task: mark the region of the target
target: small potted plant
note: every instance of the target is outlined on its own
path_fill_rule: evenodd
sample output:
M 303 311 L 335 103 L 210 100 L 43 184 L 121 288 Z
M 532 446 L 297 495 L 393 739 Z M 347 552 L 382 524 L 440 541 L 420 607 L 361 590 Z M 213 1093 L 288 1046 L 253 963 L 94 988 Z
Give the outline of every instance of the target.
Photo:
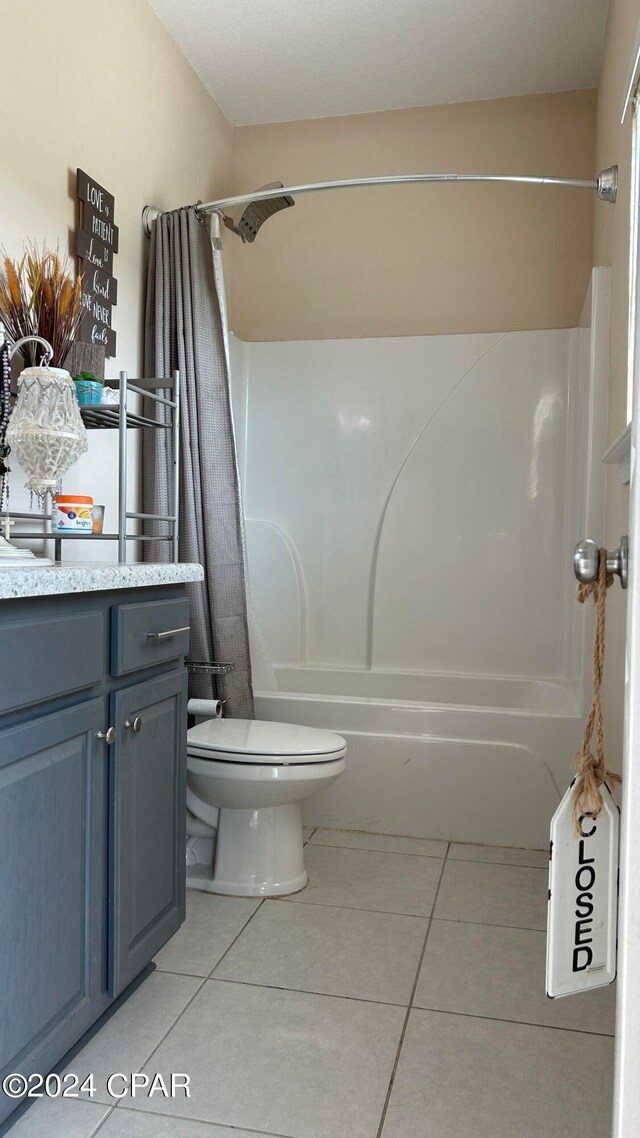
M 78 403 L 83 406 L 100 404 L 102 398 L 103 386 L 103 382 L 96 377 L 94 373 L 87 371 L 82 371 L 73 376 Z

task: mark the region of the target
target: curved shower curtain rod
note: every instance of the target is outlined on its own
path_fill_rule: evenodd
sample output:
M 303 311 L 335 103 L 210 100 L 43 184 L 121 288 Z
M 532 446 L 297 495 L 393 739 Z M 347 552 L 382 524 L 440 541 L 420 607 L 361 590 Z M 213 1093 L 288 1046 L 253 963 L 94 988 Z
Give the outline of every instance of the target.
M 253 192 L 206 203 L 197 202 L 196 211 L 202 215 L 240 205 L 283 197 L 330 190 L 385 185 L 429 183 L 474 182 L 504 183 L 561 186 L 596 190 L 599 199 L 614 204 L 617 195 L 618 167 L 612 166 L 600 172 L 596 179 L 578 179 L 544 176 L 444 173 L 430 173 L 382 176 L 305 184 L 294 186 L 257 190 Z M 150 237 L 152 223 L 165 212 L 156 207 L 147 205 L 142 212 L 143 231 Z

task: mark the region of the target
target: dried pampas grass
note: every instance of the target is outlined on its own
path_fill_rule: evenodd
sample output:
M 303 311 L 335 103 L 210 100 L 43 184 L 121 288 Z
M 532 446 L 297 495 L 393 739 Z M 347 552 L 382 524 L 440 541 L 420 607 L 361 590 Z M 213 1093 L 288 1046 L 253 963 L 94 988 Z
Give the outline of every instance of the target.
M 48 251 L 44 245 L 41 251 L 36 243 L 29 243 L 20 261 L 14 261 L 3 251 L 0 269 L 0 320 L 10 341 L 14 343 L 23 336 L 38 335 L 47 340 L 53 348 L 52 366 L 62 366 L 77 335 L 82 314 L 82 280 L 79 275 L 73 280 L 69 260 L 60 256 L 59 251 Z M 36 343 L 24 345 L 21 350 L 25 363 L 36 367 L 42 355 L 42 347 Z

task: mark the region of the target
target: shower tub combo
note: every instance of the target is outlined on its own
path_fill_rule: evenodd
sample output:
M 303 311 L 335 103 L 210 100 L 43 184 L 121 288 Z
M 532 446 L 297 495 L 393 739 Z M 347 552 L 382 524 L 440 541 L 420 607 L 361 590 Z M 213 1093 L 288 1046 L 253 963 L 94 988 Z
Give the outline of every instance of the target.
M 548 823 L 571 776 L 571 761 L 580 743 L 581 726 L 576 700 L 568 683 L 536 679 L 298 667 L 276 668 L 278 690 L 256 692 L 256 714 L 259 718 L 334 730 L 347 739 L 347 770 L 338 782 L 305 802 L 304 820 L 307 825 L 542 849 L 548 844 Z
M 259 382 L 242 368 L 235 395 L 244 419 L 241 462 L 248 516 L 263 524 L 263 564 L 250 571 L 252 593 L 262 593 L 264 614 L 275 630 L 270 659 L 276 659 L 283 627 L 297 643 L 282 659 L 355 659 L 380 641 L 385 658 L 433 666 L 444 646 L 444 667 L 487 671 L 481 676 L 299 666 L 277 669 L 279 690 L 257 692 L 256 714 L 263 719 L 327 728 L 348 738 L 347 774 L 307 802 L 306 821 L 321 825 L 521 846 L 545 846 L 548 822 L 567 780 L 580 732 L 577 700 L 565 682 L 490 676 L 505 664 L 553 676 L 574 655 L 568 642 L 560 647 L 556 633 L 565 624 L 567 592 L 558 598 L 559 566 L 552 551 L 570 546 L 568 524 L 599 513 L 582 493 L 607 420 L 592 379 L 606 374 L 598 353 L 581 358 L 581 328 L 477 336 L 391 337 L 405 351 L 407 366 L 358 370 L 359 340 L 308 342 L 307 365 L 297 343 L 261 345 L 266 373 Z M 382 185 L 492 183 L 589 189 L 607 203 L 617 200 L 617 166 L 591 179 L 484 173 L 406 173 L 286 186 L 281 183 L 196 206 L 199 217 L 216 212 L 243 241 L 252 243 L 264 221 L 303 194 Z M 423 604 L 424 569 L 434 548 L 459 548 L 463 536 L 484 568 L 482 609 L 466 586 L 464 558 L 440 582 L 440 593 Z M 518 614 L 520 642 L 504 618 L 496 657 L 490 652 L 496 614 Z M 321 611 L 330 597 L 336 644 L 327 644 Z M 142 223 L 148 235 L 161 210 L 146 205 Z M 310 363 L 327 351 L 317 384 L 310 379 Z M 458 644 L 452 618 L 463 632 L 460 657 L 451 662 L 450 649 Z M 379 339 L 370 343 L 377 358 L 390 347 Z M 416 339 L 429 345 L 422 365 L 417 356 Z M 293 366 L 288 374 L 276 357 L 281 350 Z M 448 494 L 425 494 L 425 487 L 442 487 Z M 315 501 L 314 526 L 309 526 L 309 502 Z M 307 626 L 320 644 L 306 643 Z M 529 575 L 510 571 L 528 565 Z M 418 597 L 422 624 L 415 620 Z

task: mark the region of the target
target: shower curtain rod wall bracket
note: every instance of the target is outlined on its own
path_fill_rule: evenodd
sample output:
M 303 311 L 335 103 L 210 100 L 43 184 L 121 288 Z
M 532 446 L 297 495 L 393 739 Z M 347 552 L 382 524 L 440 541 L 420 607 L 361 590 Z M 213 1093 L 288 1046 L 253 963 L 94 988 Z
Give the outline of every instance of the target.
M 618 166 L 612 166 L 599 173 L 597 179 L 577 179 L 541 176 L 444 173 L 431 173 L 381 176 L 366 178 L 322 182 L 263 190 L 206 203 L 198 203 L 197 212 L 201 215 L 259 201 L 322 191 L 370 186 L 402 184 L 477 182 L 504 183 L 559 186 L 596 190 L 599 200 L 611 203 L 616 202 L 618 179 Z M 163 211 L 156 207 L 148 205 L 142 210 L 142 226 L 146 235 L 150 237 L 153 222 L 161 216 Z
M 597 194 L 599 199 L 611 203 L 615 203 L 617 198 L 618 184 L 618 165 L 613 165 L 599 173 L 597 180 Z
M 159 218 L 162 214 L 162 212 L 158 207 L 147 205 L 145 205 L 142 212 L 142 225 L 144 233 L 147 237 L 151 237 L 152 226 L 153 222 Z

